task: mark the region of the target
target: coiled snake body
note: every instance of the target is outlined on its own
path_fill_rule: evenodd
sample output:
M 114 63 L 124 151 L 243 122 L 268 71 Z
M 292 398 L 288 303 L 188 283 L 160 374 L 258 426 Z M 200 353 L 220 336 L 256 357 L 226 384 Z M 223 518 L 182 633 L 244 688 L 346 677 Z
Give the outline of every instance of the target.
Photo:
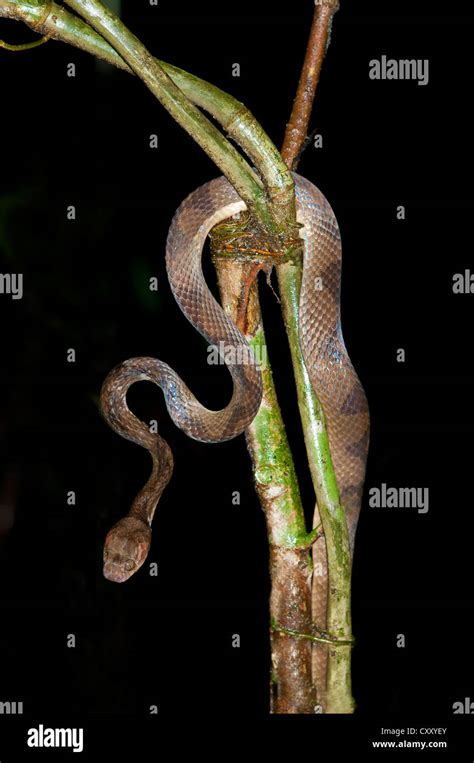
M 141 380 L 150 380 L 162 388 L 168 411 L 175 424 L 191 438 L 205 442 L 220 442 L 237 436 L 247 428 L 257 413 L 262 398 L 262 385 L 260 372 L 245 338 L 213 297 L 204 280 L 201 265 L 202 250 L 207 235 L 214 225 L 244 210 L 246 206 L 225 178 L 219 178 L 204 185 L 189 196 L 178 209 L 169 230 L 166 255 L 167 273 L 174 297 L 188 320 L 209 342 L 221 350 L 233 379 L 233 396 L 227 407 L 219 411 L 210 411 L 201 405 L 177 374 L 165 363 L 150 357 L 134 358 L 119 365 L 107 376 L 101 391 L 102 411 L 109 425 L 120 435 L 148 449 L 154 461 L 151 476 L 134 501 L 129 513 L 108 532 L 104 548 L 104 576 L 113 582 L 124 582 L 144 563 L 151 540 L 151 524 L 156 506 L 172 474 L 173 458 L 167 443 L 129 411 L 125 395 L 132 384 Z M 339 301 L 340 291 L 341 253 L 339 229 L 332 209 L 320 191 L 306 179 L 294 173 L 297 205 L 297 221 L 302 224 L 300 234 L 304 241 L 304 263 L 299 312 L 300 345 L 311 380 L 325 413 L 331 452 L 343 506 L 346 511 L 352 548 L 360 506 L 369 436 L 369 418 L 365 395 L 348 356 L 341 333 Z M 327 587 L 324 537 L 314 545 L 313 556 L 321 562 L 320 586 Z M 326 615 L 324 595 L 315 616 L 319 627 L 324 628 Z M 246 358 L 247 362 L 231 362 L 233 358 Z

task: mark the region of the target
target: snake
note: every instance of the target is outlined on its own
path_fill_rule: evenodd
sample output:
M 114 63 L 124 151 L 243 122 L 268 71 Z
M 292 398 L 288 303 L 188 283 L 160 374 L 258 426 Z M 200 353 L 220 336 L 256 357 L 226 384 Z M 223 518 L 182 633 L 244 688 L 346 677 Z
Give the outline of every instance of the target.
M 112 370 L 104 381 L 100 397 L 102 413 L 110 427 L 121 436 L 147 449 L 152 457 L 152 474 L 132 503 L 129 513 L 112 527 L 105 538 L 103 574 L 108 580 L 119 583 L 128 580 L 143 564 L 148 555 L 151 539 L 151 525 L 156 507 L 173 472 L 173 456 L 165 440 L 130 411 L 126 399 L 128 388 L 137 381 L 149 381 L 161 387 L 169 415 L 178 428 L 191 438 L 206 443 L 224 442 L 244 432 L 256 416 L 262 399 L 262 380 L 260 368 L 245 337 L 210 292 L 202 273 L 202 252 L 207 235 L 214 226 L 245 211 L 246 205 L 225 177 L 220 177 L 201 186 L 186 198 L 175 213 L 168 233 L 166 247 L 166 270 L 173 296 L 184 315 L 200 334 L 221 353 L 233 380 L 232 397 L 227 406 L 219 411 L 208 410 L 200 403 L 175 371 L 162 361 L 152 357 L 140 357 L 127 360 Z M 316 186 L 297 173 L 292 173 L 295 184 L 296 216 L 303 245 L 303 262 L 299 309 L 299 342 L 305 365 L 314 390 L 323 408 L 332 460 L 341 500 L 346 514 L 351 554 L 360 510 L 369 441 L 369 413 L 365 393 L 347 352 L 341 329 L 340 295 L 341 277 L 341 240 L 338 223 L 330 204 Z M 320 569 L 313 581 L 313 617 L 322 633 L 326 628 L 328 571 L 325 542 L 323 534 L 312 546 L 313 562 Z M 320 677 L 326 668 L 327 648 L 315 646 L 313 668 Z

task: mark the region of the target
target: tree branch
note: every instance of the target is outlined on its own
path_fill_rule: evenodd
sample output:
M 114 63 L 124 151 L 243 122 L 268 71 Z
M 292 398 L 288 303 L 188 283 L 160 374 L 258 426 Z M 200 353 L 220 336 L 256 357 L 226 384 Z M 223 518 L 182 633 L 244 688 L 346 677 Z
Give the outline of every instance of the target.
M 268 358 L 256 283 L 253 280 L 246 306 L 246 337 L 262 367 L 263 392 L 262 403 L 256 417 L 246 431 L 247 446 L 252 460 L 255 487 L 265 515 L 270 552 L 270 574 L 272 583 L 270 601 L 270 621 L 278 624 L 279 629 L 271 628 L 272 677 L 271 698 L 273 713 L 313 714 L 316 702 L 311 673 L 311 642 L 291 636 L 294 632 L 311 633 L 311 592 L 310 583 L 312 568 L 309 547 L 314 535 L 307 534 L 304 515 L 295 468 L 277 398 L 271 369 Z M 214 256 L 223 306 L 232 319 L 237 323 L 242 289 L 249 275 L 249 264 L 236 262 L 226 256 Z
M 259 171 L 267 194 L 272 216 L 269 233 L 279 233 L 282 239 L 295 217 L 294 184 L 291 174 L 282 159 L 279 152 L 250 111 L 239 101 L 215 86 L 166 62 L 154 59 L 156 63 L 193 104 L 205 110 L 217 119 L 229 137 L 235 140 L 248 155 Z M 132 74 L 136 73 L 110 43 L 83 20 L 55 3 L 47 0 L 0 0 L 0 17 L 6 17 L 23 21 L 35 31 L 50 38 L 68 43 Z M 255 179 L 254 173 L 230 144 L 211 123 L 205 120 L 219 146 L 225 146 L 224 156 L 230 151 L 230 159 L 238 163 L 237 176 L 243 167 Z M 226 171 L 218 164 L 262 223 L 269 221 L 268 212 L 260 216 L 258 207 L 254 210 L 252 187 L 248 194 L 239 187 L 231 166 Z M 188 132 L 194 136 L 194 124 Z M 261 206 L 266 207 L 266 200 L 261 200 Z M 258 185 L 257 196 L 262 193 Z
M 300 263 L 288 262 L 276 266 L 283 312 L 294 369 L 299 407 L 309 464 L 317 501 L 313 525 L 323 524 L 324 536 L 313 545 L 313 562 L 321 564 L 329 576 L 329 586 L 322 586 L 315 575 L 313 587 L 313 620 L 315 609 L 325 621 L 315 623 L 317 627 L 328 631 L 334 638 L 347 641 L 349 645 L 334 650 L 325 645 L 315 645 L 314 650 L 319 650 L 328 661 L 327 680 L 325 673 L 314 676 L 318 692 L 318 701 L 328 713 L 351 713 L 354 706 L 351 689 L 350 672 L 351 641 L 352 637 L 350 603 L 351 579 L 351 560 L 347 520 L 341 502 L 330 451 L 323 409 L 313 389 L 300 349 L 298 320 L 302 267 Z M 295 161 L 305 139 L 321 67 L 327 45 L 333 14 L 338 8 L 338 0 L 316 0 L 313 22 L 292 113 L 286 131 L 282 154 L 290 167 Z
M 281 154 L 287 166 L 294 170 L 296 168 L 301 149 L 307 135 L 308 127 L 323 60 L 329 43 L 333 15 L 339 8 L 339 0 L 315 0 L 315 9 L 304 61 L 296 94 L 290 119 L 286 127 L 285 136 Z
M 208 83 L 175 67 L 156 60 L 113 14 L 95 0 L 66 0 L 70 6 L 85 17 L 97 31 L 62 7 L 45 0 L 0 0 L 0 16 L 22 20 L 41 34 L 68 42 L 139 76 L 181 126 L 190 133 L 228 178 L 248 205 L 250 211 L 293 257 L 297 249 L 294 240 L 295 207 L 293 181 L 279 154 L 258 123 L 242 104 Z M 249 432 L 248 442 L 253 458 L 256 483 L 267 517 L 272 564 L 272 617 L 281 629 L 275 633 L 273 654 L 279 661 L 277 712 L 311 712 L 312 700 L 308 643 L 291 637 L 291 633 L 310 633 L 308 596 L 311 565 L 306 549 L 313 536 L 306 533 L 299 491 L 271 376 L 269 370 L 264 381 L 266 388 L 263 406 Z M 308 452 L 318 499 L 325 514 L 324 529 L 334 541 L 334 550 L 341 550 L 341 538 L 335 538 L 341 527 L 340 507 L 330 462 L 322 412 L 311 390 L 299 348 L 297 321 L 301 265 L 286 263 L 278 268 L 284 315 L 290 341 Z M 252 159 L 263 179 L 263 183 L 231 144 L 196 107 L 203 108 L 219 120 L 229 136 L 235 139 Z M 350 621 L 344 622 L 344 608 L 333 607 L 330 633 L 342 640 L 350 635 Z M 290 156 L 303 132 L 303 121 L 296 115 L 292 121 L 292 138 L 288 151 Z M 346 564 L 344 554 L 338 554 L 334 568 L 343 580 Z M 248 336 L 254 346 L 264 346 L 263 328 Z M 333 673 L 337 687 L 345 675 Z M 230 292 L 226 286 L 223 290 L 223 303 Z M 306 94 L 303 100 L 307 108 L 309 98 Z M 342 599 L 346 599 L 344 590 L 339 589 Z M 322 467 L 329 464 L 329 473 Z

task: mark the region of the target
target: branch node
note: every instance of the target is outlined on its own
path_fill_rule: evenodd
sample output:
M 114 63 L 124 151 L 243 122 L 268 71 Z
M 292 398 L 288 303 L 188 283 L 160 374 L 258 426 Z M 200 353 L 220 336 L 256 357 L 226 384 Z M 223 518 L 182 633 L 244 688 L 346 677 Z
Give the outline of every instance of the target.
M 271 630 L 291 637 L 309 640 L 319 643 L 324 643 L 333 646 L 352 646 L 356 643 L 354 638 L 346 639 L 339 639 L 327 633 L 314 630 L 314 633 L 302 633 L 296 630 L 284 627 L 277 624 L 276 622 L 272 621 L 271 624 Z

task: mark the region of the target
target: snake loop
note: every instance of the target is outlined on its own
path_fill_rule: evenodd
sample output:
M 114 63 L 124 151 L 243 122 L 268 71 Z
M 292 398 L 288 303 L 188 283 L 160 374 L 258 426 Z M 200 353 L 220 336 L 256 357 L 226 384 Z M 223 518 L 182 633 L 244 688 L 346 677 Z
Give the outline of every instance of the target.
M 188 197 L 176 212 L 168 234 L 166 260 L 169 282 L 178 305 L 192 325 L 214 346 L 218 348 L 233 378 L 233 395 L 228 405 L 220 411 L 211 411 L 202 406 L 174 370 L 160 360 L 148 357 L 125 361 L 107 376 L 101 392 L 102 411 L 109 425 L 120 435 L 146 448 L 151 454 L 153 466 L 150 478 L 135 499 L 128 515 L 109 531 L 104 546 L 104 576 L 110 580 L 122 583 L 138 570 L 145 560 L 151 540 L 151 524 L 156 506 L 172 474 L 173 458 L 167 443 L 131 413 L 126 402 L 127 390 L 136 381 L 149 380 L 161 387 L 169 414 L 176 425 L 190 437 L 203 442 L 222 442 L 240 434 L 250 425 L 258 410 L 262 395 L 261 374 L 246 339 L 211 294 L 203 278 L 201 256 L 206 236 L 215 225 L 245 210 L 246 206 L 225 178 L 219 178 L 204 185 Z M 369 438 L 369 415 L 365 394 L 347 353 L 341 330 L 340 313 L 341 247 L 339 229 L 332 209 L 320 191 L 306 179 L 294 173 L 299 236 L 303 241 L 303 271 L 299 308 L 299 337 L 302 354 L 314 389 L 325 413 L 331 454 L 342 504 L 345 508 L 352 552 L 360 508 Z M 313 545 L 313 564 L 320 569 L 313 586 L 313 618 L 324 634 L 327 625 L 328 566 L 324 534 L 316 533 Z M 317 685 L 324 686 L 328 645 L 335 643 L 329 636 L 314 636 L 314 671 Z

